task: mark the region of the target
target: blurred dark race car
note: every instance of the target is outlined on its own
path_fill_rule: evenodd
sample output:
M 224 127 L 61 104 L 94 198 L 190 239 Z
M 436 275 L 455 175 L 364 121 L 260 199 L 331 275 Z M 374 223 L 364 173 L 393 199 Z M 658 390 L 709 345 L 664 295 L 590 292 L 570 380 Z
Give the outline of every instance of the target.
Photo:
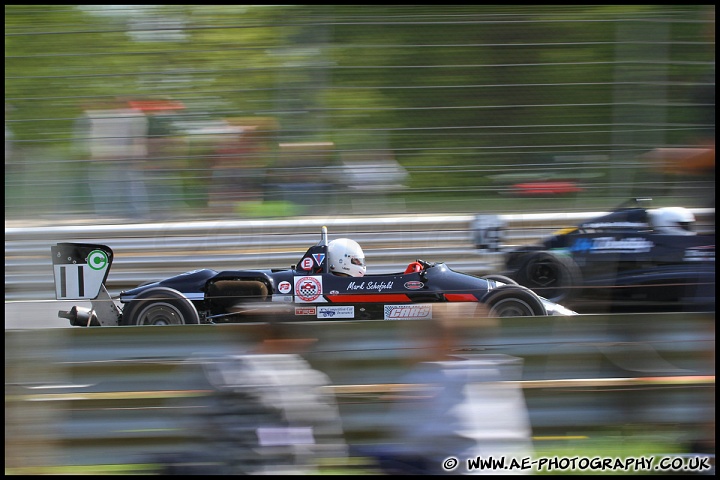
M 90 300 L 93 308 L 74 306 L 68 311 L 59 311 L 59 317 L 69 319 L 72 326 L 165 325 L 229 323 L 264 321 L 277 317 L 286 320 L 362 320 L 431 319 L 438 303 L 473 302 L 488 308 L 478 311 L 487 316 L 517 316 L 576 315 L 573 311 L 541 297 L 506 277 L 495 275 L 480 277 L 454 271 L 443 263 L 431 263 L 419 260 L 410 263 L 404 272 L 366 275 L 364 254 L 357 243 L 349 239 L 327 240 L 327 229 L 323 227 L 319 244 L 310 247 L 294 267 L 279 269 L 214 271 L 209 269 L 194 270 L 161 281 L 145 284 L 119 294 L 119 307 L 111 297 L 105 285 L 113 258 L 113 251 L 103 244 L 61 243 L 51 247 L 57 300 Z
M 699 234 L 692 230 L 696 220 L 693 213 L 683 207 L 647 208 L 651 199 L 631 199 L 609 213 L 583 222 L 573 227 L 560 230 L 534 244 L 521 246 L 504 251 L 505 269 L 502 273 L 550 300 L 576 308 L 583 301 L 605 301 L 612 305 L 627 305 L 679 303 L 690 308 L 711 308 L 714 312 L 715 296 L 715 233 Z

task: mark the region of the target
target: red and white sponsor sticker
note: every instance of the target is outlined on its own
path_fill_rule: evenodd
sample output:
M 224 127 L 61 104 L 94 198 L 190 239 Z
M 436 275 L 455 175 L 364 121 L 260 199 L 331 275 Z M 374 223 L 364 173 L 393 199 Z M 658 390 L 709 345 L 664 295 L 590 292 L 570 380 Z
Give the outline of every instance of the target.
M 317 312 L 317 308 L 313 306 L 314 307 L 295 307 L 295 315 L 310 315 L 315 316 Z
M 322 294 L 322 277 L 316 276 L 306 276 L 302 277 L 295 277 L 295 290 L 296 300 L 299 302 L 307 302 L 324 301 L 324 299 L 320 298 Z
M 313 262 L 312 258 L 308 257 L 302 260 L 301 268 L 304 270 L 311 270 L 313 267 Z
M 286 294 L 290 292 L 292 288 L 292 285 L 287 281 L 283 281 L 278 284 L 278 292 L 284 294 Z

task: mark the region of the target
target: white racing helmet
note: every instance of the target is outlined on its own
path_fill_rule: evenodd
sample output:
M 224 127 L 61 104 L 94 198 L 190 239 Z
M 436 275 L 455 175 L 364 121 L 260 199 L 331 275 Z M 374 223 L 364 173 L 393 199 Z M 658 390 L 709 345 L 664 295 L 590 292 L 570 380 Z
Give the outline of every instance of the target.
M 665 234 L 682 235 L 694 235 L 693 226 L 695 222 L 695 217 L 688 209 L 681 207 L 664 207 L 649 211 L 650 222 L 655 231 Z
M 361 277 L 365 275 L 366 269 L 364 254 L 359 244 L 351 239 L 341 238 L 330 242 L 327 249 L 329 266 L 330 271 L 337 274 L 343 274 L 355 277 Z

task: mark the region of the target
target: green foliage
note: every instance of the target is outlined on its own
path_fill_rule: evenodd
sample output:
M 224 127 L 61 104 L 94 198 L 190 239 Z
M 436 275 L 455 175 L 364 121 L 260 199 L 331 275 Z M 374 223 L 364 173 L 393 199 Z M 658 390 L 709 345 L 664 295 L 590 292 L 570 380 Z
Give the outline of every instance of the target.
M 662 144 L 690 144 L 701 134 L 693 89 L 704 81 L 714 90 L 714 46 L 705 5 L 575 5 L 571 6 L 485 5 L 358 6 L 354 5 L 167 5 L 119 6 L 5 5 L 5 86 L 6 118 L 20 149 L 69 151 L 70 161 L 81 159 L 73 147 L 75 121 L 84 110 L 118 98 L 174 98 L 187 104 L 187 118 L 274 117 L 279 123 L 276 141 L 334 141 L 339 149 L 389 149 L 412 174 L 411 188 L 470 186 L 477 192 L 489 185 L 487 176 L 511 167 L 547 161 L 555 154 L 608 154 L 622 161 Z M 422 174 L 424 166 L 437 168 L 431 178 Z

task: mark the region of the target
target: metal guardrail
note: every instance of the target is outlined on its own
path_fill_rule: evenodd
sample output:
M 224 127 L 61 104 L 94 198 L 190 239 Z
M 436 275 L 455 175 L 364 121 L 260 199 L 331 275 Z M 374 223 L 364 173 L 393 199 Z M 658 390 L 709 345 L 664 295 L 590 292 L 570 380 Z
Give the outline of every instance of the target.
M 6 469 L 51 466 L 141 464 L 161 453 L 186 451 L 196 438 L 179 425 L 176 400 L 209 393 L 198 389 L 190 368 L 204 358 L 246 353 L 262 338 L 259 324 L 164 327 L 111 327 L 99 329 L 73 328 L 5 331 L 6 441 Z M 689 442 L 715 432 L 709 422 L 714 417 L 715 361 L 715 320 L 713 314 L 681 314 L 590 315 L 575 317 L 549 317 L 482 319 L 461 329 L 453 354 L 478 358 L 505 356 L 521 360 L 520 376 L 505 380 L 517 382 L 523 389 L 534 436 L 591 435 L 598 431 L 627 428 L 672 436 Z M 346 440 L 351 444 L 381 442 L 395 426 L 386 413 L 386 394 L 400 392 L 407 387 L 405 374 L 427 347 L 430 321 L 318 321 L 288 324 L 289 337 L 317 339 L 302 356 L 315 368 L 328 375 L 339 405 Z
M 198 268 L 221 270 L 287 267 L 297 262 L 309 246 L 317 243 L 321 226 L 328 226 L 330 239 L 342 236 L 352 237 L 362 245 L 371 271 L 378 273 L 402 271 L 409 262 L 418 258 L 430 261 L 443 261 L 456 270 L 479 275 L 497 272 L 501 259 L 498 254 L 479 252 L 473 243 L 472 224 L 476 217 L 471 215 L 397 215 L 343 218 L 329 217 L 310 217 L 293 219 L 162 223 L 148 224 L 35 227 L 5 227 L 5 301 L 55 298 L 49 249 L 51 244 L 70 241 L 107 244 L 115 251 L 115 259 L 107 281 L 110 294 L 117 294 L 121 290 Z M 607 212 L 499 215 L 507 227 L 504 241 L 508 246 L 533 242 L 559 228 L 570 226 Z M 714 220 L 714 209 L 694 209 L 699 224 L 703 226 Z

